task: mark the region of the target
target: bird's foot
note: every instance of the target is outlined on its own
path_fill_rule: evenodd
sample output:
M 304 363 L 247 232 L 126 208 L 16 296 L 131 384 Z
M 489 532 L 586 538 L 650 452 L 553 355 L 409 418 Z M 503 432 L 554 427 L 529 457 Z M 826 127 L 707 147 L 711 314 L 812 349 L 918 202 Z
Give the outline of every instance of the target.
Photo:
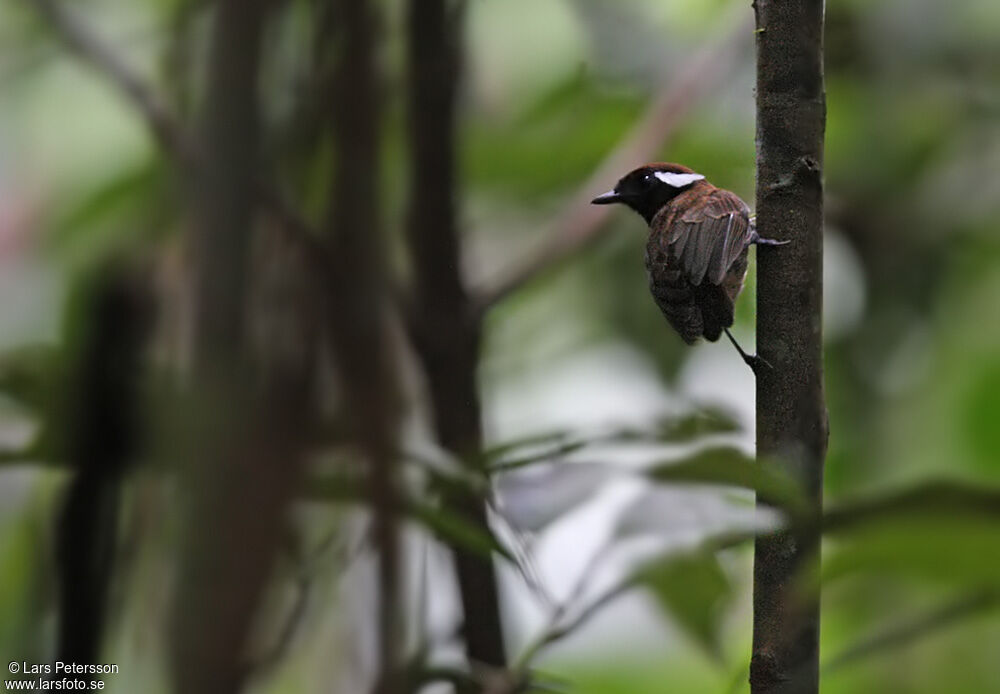
M 790 243 L 791 240 L 775 240 L 761 237 L 757 230 L 756 219 L 756 215 L 755 215 L 749 219 L 750 227 L 750 239 L 749 243 L 764 246 L 780 246 Z
M 751 369 L 755 375 L 759 375 L 760 371 L 759 370 L 763 367 L 769 370 L 773 370 L 773 366 L 766 360 L 762 357 L 756 354 L 746 354 L 742 355 L 745 362 Z
M 757 236 L 751 242 L 759 246 L 780 246 L 785 245 L 791 242 L 791 240 L 779 240 L 769 239 Z
M 773 369 L 772 365 L 762 357 L 756 354 L 749 354 L 740 346 L 727 327 L 724 331 L 730 341 L 746 364 L 749 366 L 756 376 L 759 375 L 759 370 L 762 366 L 768 369 Z

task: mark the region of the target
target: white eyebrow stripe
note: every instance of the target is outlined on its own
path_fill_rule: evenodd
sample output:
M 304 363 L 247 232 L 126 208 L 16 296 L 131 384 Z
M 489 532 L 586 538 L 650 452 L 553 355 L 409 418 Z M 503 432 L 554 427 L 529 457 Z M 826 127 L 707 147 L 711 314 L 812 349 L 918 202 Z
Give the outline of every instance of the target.
M 662 182 L 673 187 L 680 188 L 684 187 L 705 178 L 703 175 L 695 173 L 688 174 L 657 171 L 653 175 Z

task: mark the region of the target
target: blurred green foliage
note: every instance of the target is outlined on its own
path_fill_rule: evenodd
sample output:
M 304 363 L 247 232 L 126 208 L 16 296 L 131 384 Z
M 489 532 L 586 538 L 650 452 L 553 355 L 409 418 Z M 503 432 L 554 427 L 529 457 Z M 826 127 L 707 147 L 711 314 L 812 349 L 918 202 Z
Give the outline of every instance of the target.
M 826 161 L 829 234 L 845 241 L 861 281 L 862 310 L 827 341 L 826 371 L 831 433 L 826 492 L 829 506 L 929 479 L 958 479 L 973 488 L 991 490 L 1000 484 L 1000 123 L 1000 5 L 993 0 L 941 3 L 928 0 L 828 1 Z M 715 35 L 735 3 L 651 0 L 473 0 L 469 5 L 466 69 L 460 132 L 461 198 L 471 280 L 494 276 L 551 232 L 552 216 L 636 122 L 656 85 Z M 26 209 L 23 222 L 0 228 L 0 281 L 8 298 L 24 287 L 11 268 L 39 264 L 59 278 L 44 280 L 71 293 L 79 276 L 126 249 L 171 253 L 183 226 L 182 183 L 156 150 L 141 121 L 103 80 L 71 58 L 21 1 L 0 4 L 0 211 Z M 528 286 L 489 315 L 481 372 L 490 423 L 495 393 L 611 344 L 640 357 L 656 390 L 686 399 L 685 383 L 713 375 L 695 358 L 729 346 L 684 347 L 666 326 L 648 295 L 642 264 L 643 229 L 622 212 L 597 244 Z M 999 587 L 996 509 L 992 515 L 908 514 L 832 538 L 826 547 L 823 648 L 831 658 L 895 621 L 952 595 Z M 566 650 L 547 656 L 541 665 L 583 694 L 665 691 L 747 691 L 749 552 L 737 549 L 722 556 L 670 556 L 645 578 L 678 631 L 625 660 L 613 647 L 596 655 Z M 895 647 L 824 672 L 824 692 L 916 694 L 1000 691 L 996 657 L 1000 620 L 985 607 Z M 43 659 L 53 617 L 45 595 L 52 475 L 12 466 L 0 472 L 0 651 L 13 659 Z M 282 186 L 312 216 L 322 208 L 333 156 L 313 135 L 315 112 L 295 108 L 308 83 L 307 3 L 292 2 L 268 46 L 271 69 L 265 80 L 269 154 Z M 132 3 L 104 0 L 91 6 L 86 17 L 185 114 L 197 110 L 197 85 L 183 81 L 203 42 L 204 3 L 182 0 Z M 648 158 L 681 161 L 753 201 L 753 56 L 748 52 L 712 95 L 698 105 L 665 147 Z M 395 235 L 404 212 L 401 3 L 386 3 L 385 220 Z M 26 413 L 41 413 L 51 385 L 38 372 L 41 352 L 13 350 L 0 356 L 0 452 Z M 492 441 L 491 463 L 521 468 L 591 449 L 593 434 L 568 431 L 525 451 L 507 439 Z M 430 486 L 409 511 L 420 526 L 453 544 L 496 550 L 507 538 L 472 536 L 462 522 L 442 513 Z M 661 479 L 756 485 L 730 462 L 747 463 L 738 451 L 729 451 L 720 469 L 689 459 L 689 468 L 664 466 Z M 294 658 L 259 691 L 303 691 L 328 674 L 304 675 L 305 660 Z M 146 612 L 121 597 L 117 645 L 143 630 Z M 135 560 L 132 591 L 160 588 L 163 559 Z M 4 345 L 33 342 L 22 321 L 0 310 L 0 336 Z M 698 436 L 650 434 L 659 445 L 733 433 L 732 428 L 693 425 Z M 736 315 L 740 330 L 753 330 L 753 270 Z M 344 616 L 332 596 L 319 601 L 333 625 Z M 154 678 L 163 665 L 147 653 L 138 669 Z M 825 300 L 835 313 L 843 297 L 834 286 Z M 53 311 L 47 303 L 31 295 L 33 311 Z M 166 545 L 168 530 L 148 534 Z

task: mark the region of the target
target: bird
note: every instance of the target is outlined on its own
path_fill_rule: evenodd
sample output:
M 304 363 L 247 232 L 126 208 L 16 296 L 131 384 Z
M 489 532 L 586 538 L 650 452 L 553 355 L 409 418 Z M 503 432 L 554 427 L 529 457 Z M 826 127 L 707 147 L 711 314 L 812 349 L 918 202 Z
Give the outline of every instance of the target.
M 653 299 L 669 323 L 689 346 L 702 338 L 714 343 L 725 333 L 744 361 L 756 374 L 761 366 L 771 366 L 758 355 L 746 353 L 728 330 L 733 323 L 735 302 L 743 287 L 748 264 L 747 256 L 750 245 L 780 246 L 788 242 L 761 238 L 746 203 L 734 193 L 711 184 L 704 176 L 683 165 L 663 162 L 647 164 L 633 170 L 620 179 L 613 189 L 594 198 L 592 204 L 624 204 L 642 216 L 649 226 L 645 263 Z

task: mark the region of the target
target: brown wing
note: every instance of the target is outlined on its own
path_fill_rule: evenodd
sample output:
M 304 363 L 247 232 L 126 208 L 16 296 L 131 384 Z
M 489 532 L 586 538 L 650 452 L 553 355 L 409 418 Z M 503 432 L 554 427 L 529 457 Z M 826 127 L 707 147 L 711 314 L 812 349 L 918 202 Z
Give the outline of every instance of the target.
M 750 243 L 749 209 L 736 194 L 717 188 L 703 204 L 674 215 L 666 230 L 670 254 L 690 283 L 698 287 L 706 277 L 711 284 L 718 285 L 722 283 L 728 270 Z

